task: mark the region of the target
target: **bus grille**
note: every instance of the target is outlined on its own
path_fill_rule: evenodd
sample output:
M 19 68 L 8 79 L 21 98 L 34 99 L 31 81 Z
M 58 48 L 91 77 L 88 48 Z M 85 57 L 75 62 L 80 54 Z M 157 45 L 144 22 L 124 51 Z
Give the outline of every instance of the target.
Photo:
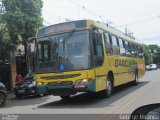
M 50 80 L 64 79 L 77 77 L 81 75 L 82 74 L 65 74 L 67 75 L 62 75 L 48 76 L 44 76 L 40 77 L 41 79 Z
M 59 81 L 61 82 L 57 81 L 59 82 L 49 82 L 48 85 L 53 86 L 65 86 L 73 84 L 73 82 L 71 81 Z

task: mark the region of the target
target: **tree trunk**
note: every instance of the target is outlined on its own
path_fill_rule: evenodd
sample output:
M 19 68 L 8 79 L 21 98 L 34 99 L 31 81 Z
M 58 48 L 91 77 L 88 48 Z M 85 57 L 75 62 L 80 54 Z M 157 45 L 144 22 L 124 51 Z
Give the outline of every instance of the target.
M 28 48 L 27 44 L 28 43 L 24 44 L 24 50 L 25 54 L 26 66 L 27 68 L 26 69 L 28 74 L 29 69 L 28 62 L 28 53 L 27 46 Z

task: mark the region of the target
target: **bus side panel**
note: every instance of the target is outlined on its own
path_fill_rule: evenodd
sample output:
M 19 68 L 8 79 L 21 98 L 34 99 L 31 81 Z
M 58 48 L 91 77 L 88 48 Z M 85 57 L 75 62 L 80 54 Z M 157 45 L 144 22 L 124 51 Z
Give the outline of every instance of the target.
M 106 89 L 106 85 L 107 75 L 109 71 L 113 72 L 114 78 L 114 86 L 118 86 L 132 81 L 135 80 L 135 71 L 137 64 L 138 66 L 138 76 L 139 78 L 143 76 L 145 72 L 144 64 L 144 60 L 143 59 L 127 57 L 111 56 L 105 56 L 105 58 L 103 66 L 99 67 L 100 68 L 95 68 L 97 78 L 96 76 L 96 91 L 100 91 Z
M 145 71 L 144 70 L 144 61 L 143 59 L 135 58 L 128 57 L 112 56 L 107 56 L 107 60 L 106 60 L 107 62 L 105 63 L 107 67 L 108 66 L 105 71 L 109 70 L 107 71 L 112 71 L 114 75 L 114 86 L 118 86 L 132 81 L 135 80 L 135 72 L 138 64 L 138 76 L 141 77 L 143 76 Z
M 100 67 L 102 68 L 97 68 L 95 69 L 96 73 L 95 85 L 96 91 L 96 92 L 106 89 L 106 78 L 107 80 L 106 72 L 104 72 L 104 68 Z
M 114 86 L 117 86 L 123 84 L 127 82 L 129 76 L 127 75 L 129 75 L 128 72 L 128 68 L 125 67 L 125 62 L 124 64 L 123 62 L 124 65 L 122 65 L 122 59 L 124 61 L 128 59 L 116 56 L 108 56 L 106 57 L 107 61 L 106 59 L 108 66 L 107 72 L 108 70 L 108 72 L 111 71 L 113 72 L 114 78 Z

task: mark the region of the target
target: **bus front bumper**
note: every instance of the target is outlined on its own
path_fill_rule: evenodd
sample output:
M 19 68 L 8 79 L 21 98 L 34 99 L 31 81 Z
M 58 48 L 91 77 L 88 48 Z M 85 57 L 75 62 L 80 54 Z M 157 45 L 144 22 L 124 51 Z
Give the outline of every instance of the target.
M 75 85 L 73 84 L 65 86 L 49 86 L 48 84 L 48 92 L 51 94 L 56 95 L 54 96 L 69 95 L 73 95 L 77 93 L 78 92 L 95 92 L 95 82 L 93 79 L 93 81 L 86 84 L 81 84 Z

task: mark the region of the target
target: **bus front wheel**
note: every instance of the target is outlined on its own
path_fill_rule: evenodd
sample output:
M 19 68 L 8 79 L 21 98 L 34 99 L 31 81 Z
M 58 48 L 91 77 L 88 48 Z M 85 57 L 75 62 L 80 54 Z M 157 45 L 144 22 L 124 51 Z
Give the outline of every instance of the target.
M 100 96 L 103 98 L 110 97 L 112 95 L 113 89 L 113 83 L 109 76 L 108 77 L 106 82 L 106 86 L 107 88 L 106 89 L 100 92 Z

